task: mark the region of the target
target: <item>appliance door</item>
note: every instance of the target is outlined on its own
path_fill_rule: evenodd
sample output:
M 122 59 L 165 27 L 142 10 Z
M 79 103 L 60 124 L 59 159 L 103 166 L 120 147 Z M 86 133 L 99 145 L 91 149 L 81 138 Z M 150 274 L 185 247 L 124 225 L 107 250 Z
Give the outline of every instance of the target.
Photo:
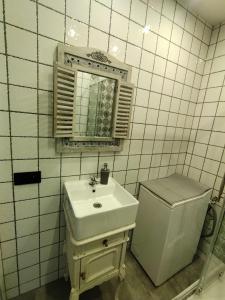
M 131 250 L 146 272 L 156 285 L 158 279 L 161 261 L 163 254 L 164 246 L 166 241 L 169 221 L 170 217 L 171 210 L 169 206 L 165 205 L 164 201 L 163 201 L 149 191 L 145 187 L 141 186 L 139 194 L 139 202 L 140 202 L 137 216 L 136 221 L 136 227 L 134 230 L 132 241 Z

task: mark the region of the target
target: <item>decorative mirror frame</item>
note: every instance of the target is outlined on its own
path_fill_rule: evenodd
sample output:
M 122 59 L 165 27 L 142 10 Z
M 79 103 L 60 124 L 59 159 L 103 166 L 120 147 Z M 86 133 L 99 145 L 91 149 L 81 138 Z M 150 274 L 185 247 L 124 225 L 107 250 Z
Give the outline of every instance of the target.
M 134 90 L 134 86 L 130 83 L 131 75 L 131 67 L 126 64 L 122 63 L 112 56 L 102 51 L 95 49 L 69 46 L 62 44 L 58 44 L 56 59 L 54 66 L 54 135 L 56 139 L 56 148 L 57 152 L 67 152 L 108 151 L 120 151 L 122 147 L 121 139 L 127 138 L 129 135 L 130 120 L 132 103 Z M 105 137 L 75 136 L 73 131 L 74 127 L 74 114 L 75 110 L 77 74 L 79 71 L 110 78 L 117 81 L 113 111 L 113 128 L 112 137 Z

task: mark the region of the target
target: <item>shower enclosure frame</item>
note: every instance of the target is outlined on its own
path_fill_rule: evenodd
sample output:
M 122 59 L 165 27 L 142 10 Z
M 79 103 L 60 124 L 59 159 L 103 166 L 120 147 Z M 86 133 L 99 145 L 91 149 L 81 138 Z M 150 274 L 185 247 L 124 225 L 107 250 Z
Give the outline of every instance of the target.
M 215 245 L 222 223 L 225 216 L 225 198 L 224 196 L 223 201 L 223 202 L 218 220 L 215 229 L 215 231 L 208 250 L 206 260 L 203 267 L 200 278 L 186 289 L 183 291 L 178 295 L 171 300 L 181 300 L 185 299 L 195 293 L 199 294 L 202 292 L 206 278 L 209 268 L 210 263 Z M 218 277 L 222 276 L 218 273 Z M 214 278 L 216 278 L 216 274 L 215 273 Z M 225 268 L 224 266 L 224 270 L 225 272 Z

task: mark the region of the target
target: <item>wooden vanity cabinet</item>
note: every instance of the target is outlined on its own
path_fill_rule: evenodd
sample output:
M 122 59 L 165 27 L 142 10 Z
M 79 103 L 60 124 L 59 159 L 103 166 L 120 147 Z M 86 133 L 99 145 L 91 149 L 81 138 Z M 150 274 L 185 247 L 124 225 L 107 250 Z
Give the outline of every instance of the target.
M 128 234 L 130 227 L 125 227 L 94 238 L 80 241 L 76 241 L 74 238 L 67 222 L 67 232 L 65 246 L 65 251 L 67 258 L 68 271 L 71 283 L 71 287 L 70 300 L 78 300 L 81 293 L 114 277 L 118 276 L 122 280 L 125 278 L 125 265 L 124 263 L 126 250 L 128 239 Z

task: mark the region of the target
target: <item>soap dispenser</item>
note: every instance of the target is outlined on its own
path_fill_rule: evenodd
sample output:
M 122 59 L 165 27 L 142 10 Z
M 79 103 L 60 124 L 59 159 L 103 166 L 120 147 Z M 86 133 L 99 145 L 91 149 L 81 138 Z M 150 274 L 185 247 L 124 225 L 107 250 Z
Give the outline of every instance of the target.
M 110 171 L 108 168 L 108 167 L 107 163 L 104 163 L 104 167 L 101 169 L 100 176 L 100 183 L 106 185 L 108 184 L 108 180 Z

